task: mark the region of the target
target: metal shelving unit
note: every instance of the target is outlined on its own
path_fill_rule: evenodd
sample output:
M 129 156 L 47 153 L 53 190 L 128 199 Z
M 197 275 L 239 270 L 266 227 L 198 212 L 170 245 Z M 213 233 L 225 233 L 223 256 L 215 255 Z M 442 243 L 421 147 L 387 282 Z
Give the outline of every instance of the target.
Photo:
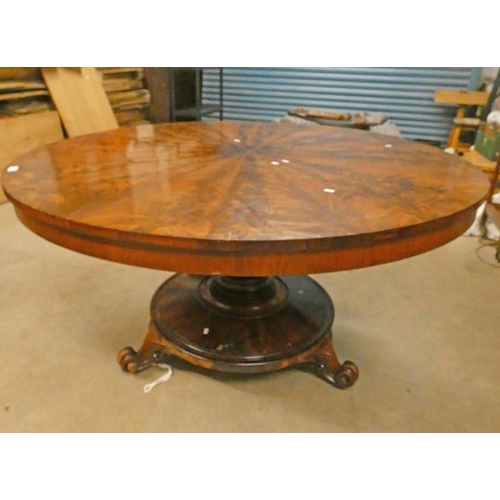
M 219 113 L 219 118 L 222 122 L 223 116 L 223 68 L 171 68 L 171 83 L 170 88 L 171 110 L 172 121 L 200 121 L 203 117 L 212 115 L 215 113 Z M 219 102 L 216 104 L 203 104 L 202 100 L 203 78 L 203 70 L 211 70 L 218 69 L 219 79 L 219 90 L 218 94 Z M 191 72 L 194 79 L 194 99 L 186 105 L 186 98 L 182 104 L 179 94 L 181 85 L 179 76 L 183 73 L 185 78 Z

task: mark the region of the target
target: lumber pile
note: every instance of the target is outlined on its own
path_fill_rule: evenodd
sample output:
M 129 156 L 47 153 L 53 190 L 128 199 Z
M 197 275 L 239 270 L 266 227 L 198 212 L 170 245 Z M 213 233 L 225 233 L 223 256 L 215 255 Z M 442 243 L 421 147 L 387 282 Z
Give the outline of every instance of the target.
M 15 116 L 41 112 L 54 109 L 46 86 L 41 74 L 40 68 L 6 68 L 0 68 L 0 116 Z
M 60 113 L 66 128 L 76 133 L 67 133 L 70 137 L 87 131 L 92 132 L 95 127 L 84 124 L 73 131 L 73 125 L 66 115 L 71 114 L 71 110 L 66 110 L 72 104 L 68 97 L 74 100 L 75 112 L 81 113 L 88 106 L 89 95 L 96 96 L 99 91 L 92 71 L 97 70 L 97 76 L 102 85 L 109 104 L 119 126 L 126 126 L 150 123 L 150 93 L 147 87 L 143 68 L 129 67 L 108 67 L 98 68 L 0 68 L 0 116 L 13 116 L 46 111 L 55 109 Z M 87 110 L 86 113 L 106 114 L 108 111 Z M 94 101 L 103 105 L 102 99 L 99 95 Z M 106 124 L 113 120 L 104 118 Z M 83 101 L 83 108 L 76 104 Z M 84 120 L 80 115 L 80 120 Z
M 63 138 L 63 133 L 59 116 L 55 110 L 47 88 L 42 76 L 40 68 L 0 67 L 0 175 L 7 165 L 21 155 L 37 147 Z M 0 204 L 6 201 L 6 197 L 0 187 Z
M 143 68 L 118 68 L 114 67 L 102 68 L 96 68 L 101 77 L 103 86 L 115 116 L 120 126 L 133 126 L 146 123 L 150 123 L 149 117 L 150 93 L 146 86 Z

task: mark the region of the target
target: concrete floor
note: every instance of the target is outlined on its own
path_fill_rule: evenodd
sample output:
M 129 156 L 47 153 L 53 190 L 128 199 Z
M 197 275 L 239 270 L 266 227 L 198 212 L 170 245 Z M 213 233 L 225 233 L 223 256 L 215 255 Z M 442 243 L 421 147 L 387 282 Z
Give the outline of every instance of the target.
M 142 387 L 164 373 L 157 367 L 137 375 L 124 374 L 116 363 L 116 353 L 127 344 L 139 348 L 147 329 L 150 296 L 169 274 L 97 260 L 56 246 L 32 234 L 18 222 L 10 204 L 0 205 L 0 432 L 452 432 L 499 432 L 500 426 L 500 309 L 498 301 L 500 270 L 491 247 L 482 248 L 477 257 L 478 238 L 462 237 L 432 252 L 398 262 L 360 270 L 314 276 L 330 293 L 336 305 L 334 337 L 338 358 L 355 360 L 362 372 L 356 385 L 347 391 L 337 390 L 310 374 L 293 369 L 255 377 L 214 378 L 176 366 L 172 378 L 145 395 Z

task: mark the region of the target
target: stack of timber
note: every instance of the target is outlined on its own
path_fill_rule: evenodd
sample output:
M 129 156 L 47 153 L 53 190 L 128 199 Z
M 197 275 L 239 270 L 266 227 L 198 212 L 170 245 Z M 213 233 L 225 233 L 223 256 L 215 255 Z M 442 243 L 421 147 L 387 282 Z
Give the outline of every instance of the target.
M 0 116 L 15 116 L 41 112 L 54 109 L 46 86 L 43 80 L 40 68 L 10 68 L 4 67 L 0 69 Z
M 54 106 L 42 76 L 40 68 L 0 67 L 0 175 L 11 162 L 15 162 L 17 158 L 37 147 L 59 140 L 64 137 L 60 119 L 58 112 L 54 110 Z M 0 187 L 0 204 L 7 201 L 3 191 Z
M 97 68 L 102 79 L 102 83 L 107 96 L 117 120 L 120 126 L 133 126 L 148 123 L 150 123 L 149 115 L 150 97 L 150 93 L 146 86 L 143 68 L 118 68 L 114 67 L 104 68 Z

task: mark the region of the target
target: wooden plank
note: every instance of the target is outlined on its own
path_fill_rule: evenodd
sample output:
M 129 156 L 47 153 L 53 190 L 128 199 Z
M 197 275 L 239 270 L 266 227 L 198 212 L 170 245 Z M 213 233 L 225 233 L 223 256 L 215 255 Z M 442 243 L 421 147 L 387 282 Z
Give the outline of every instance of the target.
M 40 68 L 34 67 L 0 67 L 0 80 L 35 80 L 42 81 L 42 77 L 41 73 Z
M 471 163 L 476 166 L 480 168 L 486 173 L 490 174 L 493 173 L 496 165 L 496 161 L 491 161 L 486 158 L 474 149 L 470 149 L 470 150 L 464 153 L 463 158 Z
M 106 74 L 128 73 L 129 72 L 140 72 L 142 71 L 142 67 L 111 67 L 103 68 L 99 67 L 98 69 L 101 73 Z
M 69 138 L 92 133 L 117 129 L 118 124 L 103 87 L 102 82 L 96 68 L 62 68 L 42 68 L 43 76 L 53 101 L 60 115 Z
M 113 109 L 115 112 L 131 110 L 139 110 L 144 109 L 148 107 L 148 101 L 140 100 L 137 100 L 133 101 L 125 102 L 121 103 L 113 104 Z
M 437 90 L 434 94 L 434 100 L 436 103 L 462 105 L 472 105 L 481 106 L 486 104 L 489 96 L 489 92 L 483 91 L 469 91 L 447 90 Z
M 140 82 L 141 86 L 143 86 L 144 76 L 144 72 L 143 68 L 114 68 L 110 70 L 102 70 L 98 69 L 101 78 L 103 82 L 111 81 L 120 79 Z
M 54 109 L 54 108 L 50 100 L 47 97 L 46 99 L 22 101 L 17 101 L 13 100 L 5 103 L 2 107 L 2 112 L 9 116 L 32 113 L 37 113 Z
M 37 147 L 54 142 L 63 138 L 63 133 L 58 113 L 55 111 L 48 111 L 46 112 L 0 119 L 0 171 L 2 172 L 5 167 L 19 156 L 24 154 Z M 5 202 L 6 200 L 3 190 L 0 189 L 0 203 Z
M 0 92 L 8 90 L 10 91 L 15 90 L 30 90 L 45 89 L 45 85 L 43 82 L 33 81 L 0 81 Z
M 26 91 L 7 93 L 0 93 L 0 101 L 5 101 L 9 100 L 22 99 L 29 98 L 37 96 L 46 96 L 50 94 L 45 90 L 35 90 L 33 91 Z
M 338 121 L 347 121 L 352 119 L 352 115 L 348 113 L 331 111 L 327 110 L 317 109 L 313 109 L 297 108 L 289 111 L 290 114 L 298 115 L 302 117 L 318 118 L 320 119 Z
M 145 89 L 136 90 L 120 92 L 112 93 L 107 96 L 111 104 L 123 103 L 125 104 L 132 101 L 137 101 L 139 100 L 145 102 L 149 102 L 149 91 Z
M 141 89 L 142 87 L 142 82 L 139 80 L 124 78 L 115 79 L 103 80 L 103 86 L 106 93 L 114 92 L 118 92 L 130 90 Z
M 470 127 L 478 127 L 480 123 L 480 119 L 478 118 L 463 117 L 461 118 L 454 118 L 453 122 L 455 125 Z

